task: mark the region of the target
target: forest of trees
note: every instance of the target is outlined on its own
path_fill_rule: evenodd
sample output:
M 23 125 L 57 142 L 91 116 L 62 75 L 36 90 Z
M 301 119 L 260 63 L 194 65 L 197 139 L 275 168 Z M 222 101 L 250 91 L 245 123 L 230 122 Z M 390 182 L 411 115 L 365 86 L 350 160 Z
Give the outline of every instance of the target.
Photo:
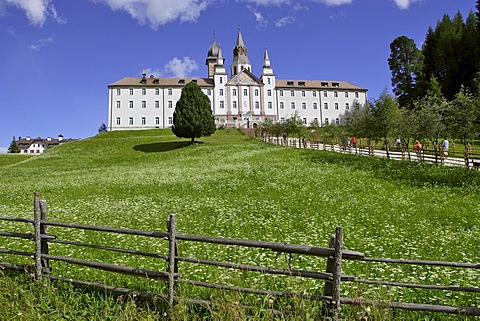
M 441 141 L 448 137 L 462 143 L 467 151 L 470 144 L 478 141 L 480 130 L 480 0 L 476 0 L 477 13 L 471 11 L 465 21 L 459 12 L 452 18 L 445 14 L 437 23 L 435 28 L 429 27 L 422 49 L 418 49 L 414 41 L 406 36 L 397 37 L 390 45 L 391 53 L 388 63 L 392 74 L 393 96 L 385 89 L 378 98 L 362 104 L 355 102 L 350 110 L 343 115 L 339 126 L 333 125 L 320 126 L 315 121 L 307 127 L 303 124 L 298 115 L 294 115 L 285 121 L 277 124 L 266 120 L 261 129 L 273 136 L 304 136 L 311 140 L 338 142 L 342 136 L 355 136 L 364 140 L 364 145 L 373 145 L 381 142 L 386 148 L 399 137 L 406 148 L 411 148 L 414 140 L 420 140 L 438 155 Z

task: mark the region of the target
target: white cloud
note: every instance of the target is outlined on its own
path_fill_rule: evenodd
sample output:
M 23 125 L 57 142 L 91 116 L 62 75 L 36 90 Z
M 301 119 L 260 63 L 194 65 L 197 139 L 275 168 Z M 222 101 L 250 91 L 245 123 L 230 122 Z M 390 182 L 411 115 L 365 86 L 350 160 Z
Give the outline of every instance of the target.
M 421 1 L 419 0 L 394 0 L 394 1 L 399 8 L 403 10 L 408 9 L 410 5 L 411 4 L 415 2 Z
M 52 4 L 51 4 L 48 9 L 49 9 L 49 14 L 57 23 L 61 24 L 65 24 L 67 21 L 66 17 L 63 16 L 58 14 L 56 9 L 54 5 Z
M 167 73 L 171 74 L 175 77 L 186 77 L 190 76 L 193 71 L 199 70 L 198 64 L 193 60 L 188 57 L 185 57 L 182 59 L 175 57 L 166 64 L 164 68 Z
M 50 37 L 40 39 L 34 44 L 32 44 L 28 47 L 31 49 L 37 51 L 41 49 L 43 47 L 49 44 L 54 42 L 54 37 L 52 36 L 48 36 Z
M 193 22 L 197 20 L 200 15 L 201 11 L 205 10 L 211 0 L 91 0 L 95 2 L 107 5 L 113 10 L 122 10 L 127 12 L 130 16 L 138 21 L 142 24 L 149 23 L 154 30 L 159 26 L 177 20 L 181 22 Z
M 314 0 L 314 2 L 321 3 L 322 3 L 328 6 L 336 6 L 341 5 L 350 4 L 354 1 L 352 0 Z
M 0 4 L 9 5 L 13 5 L 25 11 L 27 17 L 32 24 L 38 26 L 42 26 L 46 20 L 48 7 L 49 5 L 49 0 L 0 0 Z
M 291 24 L 295 22 L 295 17 L 291 16 L 287 16 L 282 18 L 275 23 L 276 27 L 283 27 L 287 25 Z
M 272 5 L 276 5 L 291 4 L 291 1 L 289 0 L 243 0 L 246 2 L 253 3 L 257 5 L 268 6 Z
M 261 12 L 255 9 L 248 5 L 247 8 L 251 11 L 255 18 L 257 25 L 256 24 L 257 29 L 261 29 L 267 26 L 268 22 L 264 17 Z

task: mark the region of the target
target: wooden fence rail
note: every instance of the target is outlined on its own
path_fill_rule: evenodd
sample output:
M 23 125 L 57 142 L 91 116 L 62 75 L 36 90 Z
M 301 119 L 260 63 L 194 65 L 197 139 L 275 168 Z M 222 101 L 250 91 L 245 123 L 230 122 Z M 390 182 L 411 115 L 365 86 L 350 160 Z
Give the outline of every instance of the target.
M 289 147 L 331 151 L 368 156 L 374 156 L 397 160 L 419 161 L 448 166 L 462 166 L 468 168 L 480 169 L 480 153 L 476 153 L 471 151 L 467 153 L 463 153 L 463 157 L 457 157 L 456 154 L 451 152 L 452 156 L 446 156 L 439 150 L 436 151 L 432 149 L 422 148 L 418 153 L 411 149 L 398 150 L 396 149 L 376 149 L 372 146 L 367 146 L 359 144 L 355 147 L 350 144 L 344 147 L 340 144 L 315 141 L 303 141 L 297 138 L 269 137 L 265 136 L 264 141 L 274 144 Z
M 175 215 L 170 215 L 167 225 L 167 232 L 150 231 L 120 228 L 94 226 L 48 221 L 46 202 L 40 199 L 39 194 L 35 192 L 34 201 L 34 220 L 22 218 L 0 217 L 0 221 L 6 221 L 31 224 L 35 227 L 33 233 L 8 232 L 1 231 L 0 236 L 34 242 L 35 246 L 34 252 L 21 251 L 12 249 L 0 249 L 1 257 L 9 256 L 28 257 L 34 260 L 34 264 L 0 261 L 0 266 L 7 269 L 33 273 L 36 279 L 47 277 L 54 280 L 69 282 L 80 285 L 93 287 L 114 292 L 164 300 L 170 309 L 179 301 L 195 304 L 212 305 L 208 300 L 181 297 L 177 290 L 177 284 L 186 284 L 194 286 L 253 294 L 292 298 L 324 302 L 323 314 L 334 320 L 341 319 L 341 305 L 370 305 L 405 310 L 439 312 L 470 316 L 480 316 L 480 307 L 464 307 L 404 302 L 393 302 L 341 297 L 341 288 L 353 283 L 369 285 L 470 293 L 480 293 L 480 288 L 453 285 L 421 284 L 375 280 L 366 280 L 342 273 L 342 263 L 351 260 L 388 264 L 407 264 L 464 269 L 480 269 L 480 263 L 466 263 L 365 257 L 363 253 L 349 250 L 343 248 L 343 228 L 337 227 L 328 247 L 322 247 L 271 242 L 181 234 L 177 234 Z M 327 259 L 325 272 L 266 266 L 227 262 L 195 257 L 187 257 L 179 255 L 179 241 L 184 242 L 196 242 L 270 250 L 280 253 L 296 254 Z M 178 261 L 263 274 L 315 279 L 324 282 L 324 295 L 243 287 L 205 281 L 189 279 L 179 271 Z M 48 227 L 58 227 L 70 230 L 87 230 L 105 233 L 112 233 L 154 238 L 168 242 L 168 253 L 154 253 L 104 245 L 57 239 L 57 237 L 48 233 Z M 55 270 L 51 265 L 54 261 L 138 277 L 160 280 L 168 285 L 168 293 L 157 293 L 82 280 L 67 278 L 54 274 Z M 168 264 L 165 271 L 143 267 L 135 267 L 95 261 L 67 256 L 55 255 L 49 248 L 49 244 L 65 245 L 160 259 Z M 273 309 L 272 313 L 281 313 Z

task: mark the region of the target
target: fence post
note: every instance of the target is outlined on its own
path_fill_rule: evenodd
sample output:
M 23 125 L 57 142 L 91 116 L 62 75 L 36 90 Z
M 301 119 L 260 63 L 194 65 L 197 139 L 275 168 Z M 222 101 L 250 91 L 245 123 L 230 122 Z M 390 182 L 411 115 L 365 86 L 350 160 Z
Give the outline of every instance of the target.
M 173 309 L 174 304 L 175 286 L 175 274 L 177 270 L 175 257 L 176 255 L 176 224 L 175 215 L 171 214 L 168 221 L 169 243 L 169 268 L 168 273 L 169 271 L 169 290 L 168 297 L 169 301 L 168 303 L 170 310 L 170 316 Z
M 339 320 L 340 310 L 340 287 L 342 267 L 343 242 L 343 227 L 337 227 L 336 230 L 334 252 L 334 268 L 333 275 L 332 308 L 332 320 L 337 321 Z
M 332 298 L 333 284 L 332 282 L 333 278 L 333 276 L 331 280 L 326 280 L 324 286 L 324 296 L 328 296 Z M 333 275 L 335 264 L 334 257 L 330 255 L 327 259 L 326 270 L 327 273 L 332 273 L 332 276 Z M 326 301 L 323 307 L 323 316 L 330 317 L 332 317 L 331 313 L 332 309 L 332 301 L 328 302 Z M 330 239 L 329 247 L 333 249 L 334 249 L 335 243 L 335 235 L 332 235 Z
M 42 277 L 41 247 L 41 236 L 40 238 L 41 230 L 40 225 L 41 215 L 40 200 L 40 196 L 39 192 L 34 192 L 34 230 L 35 252 L 35 258 L 34 256 L 35 264 L 35 278 L 39 281 Z
M 48 241 L 45 239 L 41 238 L 41 242 L 40 242 L 42 258 L 41 260 L 42 270 L 45 273 L 49 274 L 50 272 L 49 260 L 43 257 L 44 254 L 48 254 L 49 253 L 48 246 Z M 40 203 L 40 215 L 41 221 L 47 221 L 47 205 L 45 200 L 41 198 Z M 40 235 L 47 235 L 47 231 L 48 229 L 47 225 L 41 222 L 40 223 Z

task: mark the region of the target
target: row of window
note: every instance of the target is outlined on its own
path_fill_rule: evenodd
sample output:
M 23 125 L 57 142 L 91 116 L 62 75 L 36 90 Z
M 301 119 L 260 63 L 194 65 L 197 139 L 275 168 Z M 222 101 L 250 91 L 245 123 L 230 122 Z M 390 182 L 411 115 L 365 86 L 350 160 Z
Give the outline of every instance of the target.
M 220 109 L 224 109 L 225 107 L 225 103 L 223 100 L 219 102 L 220 106 Z M 260 109 L 260 105 L 258 101 L 255 101 L 254 103 L 255 109 Z M 267 108 L 269 109 L 273 109 L 273 105 L 271 101 L 269 102 L 267 102 Z M 233 101 L 232 104 L 233 109 L 236 109 L 237 107 L 237 101 Z
M 334 118 L 336 119 L 332 119 L 332 124 L 340 125 L 340 118 Z M 329 118 L 327 117 L 328 118 L 324 118 L 324 122 L 323 123 L 324 125 L 328 125 L 330 122 Z M 307 118 L 302 118 L 302 120 L 304 124 L 308 124 L 307 122 Z M 312 121 L 317 122 L 318 122 L 318 118 L 314 117 Z M 285 118 L 283 117 L 279 120 L 284 121 L 285 121 Z
M 307 105 L 306 102 L 302 102 L 301 104 L 301 108 L 303 109 L 307 109 Z M 291 109 L 296 109 L 296 104 L 295 102 L 291 102 L 290 105 Z M 316 102 L 313 102 L 312 107 L 315 111 L 318 107 Z M 334 105 L 335 110 L 339 110 L 339 104 L 337 101 Z M 349 110 L 350 109 L 350 105 L 349 103 L 345 103 L 345 110 Z M 285 107 L 285 106 L 284 102 L 280 102 L 280 109 L 284 109 Z M 326 103 L 324 103 L 324 109 L 329 109 L 329 105 L 326 101 Z
M 141 100 L 141 107 L 143 108 L 147 108 L 147 101 L 143 100 L 142 102 Z M 154 101 L 154 106 L 155 108 L 159 108 L 160 106 L 160 102 L 158 101 Z M 173 101 L 168 101 L 167 104 L 168 108 L 173 108 Z M 134 108 L 134 101 L 129 101 L 128 104 L 129 104 L 129 108 Z M 116 101 L 116 108 L 121 108 L 121 101 Z
M 167 95 L 173 95 L 173 92 L 172 88 L 167 88 Z M 339 91 L 333 91 L 333 97 L 338 98 L 339 96 Z M 155 95 L 160 95 L 160 88 L 154 88 L 155 92 Z M 232 95 L 235 96 L 237 95 L 237 89 L 233 87 L 232 91 Z M 284 90 L 280 88 L 279 92 L 279 96 L 284 97 Z M 300 93 L 302 97 L 306 97 L 306 90 L 301 90 Z M 116 88 L 116 94 L 121 96 L 121 88 Z M 134 95 L 134 88 L 129 88 L 129 95 Z M 248 89 L 243 89 L 243 95 L 248 97 Z M 259 89 L 254 89 L 254 95 L 259 97 Z M 267 96 L 272 96 L 272 90 L 268 88 L 267 92 Z M 224 95 L 224 89 L 219 89 L 219 95 L 222 96 Z M 290 90 L 290 96 L 293 97 L 295 96 L 295 90 Z M 349 91 L 344 91 L 344 97 L 347 98 L 349 97 Z M 146 95 L 146 88 L 141 88 L 142 95 Z M 312 95 L 313 97 L 317 97 L 317 91 L 313 90 Z M 323 95 L 324 97 L 328 97 L 328 91 L 324 90 Z M 355 98 L 359 98 L 359 92 L 354 92 Z M 207 89 L 206 91 L 209 96 L 211 95 L 211 89 Z
M 128 117 L 128 125 L 135 125 L 135 118 L 133 117 Z M 146 125 L 147 123 L 147 118 L 145 117 L 141 117 L 140 120 L 140 124 L 142 125 Z M 154 117 L 154 125 L 160 125 L 160 117 Z M 116 125 L 122 125 L 122 121 L 121 117 L 116 117 Z M 172 125 L 173 123 L 173 117 L 168 117 L 168 125 Z

